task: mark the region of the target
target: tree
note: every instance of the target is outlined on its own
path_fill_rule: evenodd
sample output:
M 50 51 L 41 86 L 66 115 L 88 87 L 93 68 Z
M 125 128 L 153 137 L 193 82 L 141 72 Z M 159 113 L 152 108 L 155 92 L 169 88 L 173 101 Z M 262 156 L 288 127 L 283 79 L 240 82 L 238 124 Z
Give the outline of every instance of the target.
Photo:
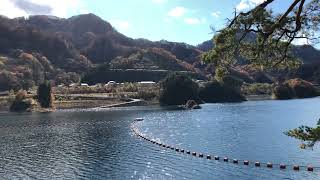
M 245 97 L 243 97 L 236 87 L 231 87 L 230 84 L 223 82 L 219 82 L 214 80 L 206 84 L 202 87 L 200 88 L 199 93 L 200 98 L 207 103 L 229 102 L 240 102 L 245 101 Z
M 52 108 L 53 106 L 54 97 L 53 96 L 51 84 L 49 81 L 45 81 L 45 82 L 39 85 L 37 92 L 37 97 L 39 104 L 40 102 L 41 107 L 46 108 Z
M 213 39 L 215 45 L 213 49 L 203 55 L 202 59 L 206 62 L 212 63 L 217 67 L 216 75 L 221 77 L 226 74 L 230 68 L 237 65 L 239 59 L 244 60 L 251 65 L 262 70 L 269 70 L 293 68 L 297 68 L 301 63 L 298 59 L 294 57 L 292 52 L 293 42 L 300 39 L 307 40 L 308 43 L 313 44 L 319 43 L 320 21 L 320 0 L 292 0 L 288 8 L 280 14 L 276 15 L 272 11 L 268 9 L 268 5 L 272 4 L 276 0 L 265 0 L 265 1 L 249 11 L 239 13 L 235 11 L 233 19 L 229 20 L 228 25 L 223 29 L 219 31 Z M 313 146 L 316 142 L 320 140 L 320 129 L 319 122 L 317 128 L 312 128 L 304 126 L 287 132 L 286 135 L 309 142 L 307 146 Z
M 299 39 L 305 39 L 311 43 L 318 43 L 319 39 L 318 35 L 320 28 L 320 0 L 312 0 L 308 3 L 304 0 L 291 0 L 292 2 L 285 12 L 276 16 L 272 11 L 267 9 L 268 5 L 272 4 L 275 0 L 266 0 L 261 4 L 247 12 L 243 12 L 237 13 L 235 10 L 235 15 L 233 19 L 229 21 L 228 25 L 223 29 L 219 31 L 217 35 L 213 39 L 215 46 L 211 51 L 203 55 L 203 60 L 212 63 L 219 68 L 228 69 L 236 65 L 238 59 L 245 59 L 247 63 L 255 66 L 263 70 L 289 68 L 295 68 L 299 66 L 300 62 L 293 55 L 291 51 L 293 41 Z
M 27 92 L 25 90 L 21 90 L 16 94 L 15 98 L 10 107 L 10 111 L 14 112 L 18 112 L 29 111 L 32 109 L 33 103 L 32 99 L 27 97 Z
M 192 79 L 185 75 L 184 75 L 176 73 L 170 75 L 161 82 L 161 88 L 160 99 L 159 99 L 161 104 L 164 105 L 179 105 L 186 104 L 188 100 L 194 100 L 198 101 L 199 100 L 198 95 L 198 84 L 192 80 Z
M 318 126 L 314 128 L 306 126 L 302 126 L 298 128 L 285 132 L 286 135 L 290 136 L 303 141 L 307 143 L 302 143 L 300 147 L 303 149 L 308 148 L 306 147 L 312 148 L 316 143 L 320 141 L 320 120 L 319 118 L 317 125 Z

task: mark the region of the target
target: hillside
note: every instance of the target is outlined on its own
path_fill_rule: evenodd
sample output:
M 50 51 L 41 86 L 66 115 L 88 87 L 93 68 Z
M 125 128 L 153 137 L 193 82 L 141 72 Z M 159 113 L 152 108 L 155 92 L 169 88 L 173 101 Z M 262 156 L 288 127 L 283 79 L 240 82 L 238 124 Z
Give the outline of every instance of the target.
M 93 14 L 84 14 L 65 19 L 52 16 L 39 15 L 26 18 L 21 18 L 9 19 L 0 15 L 0 91 L 14 89 L 16 90 L 22 88 L 27 89 L 32 86 L 38 84 L 44 79 L 48 79 L 53 80 L 56 84 L 77 82 L 86 72 L 90 72 L 101 65 L 107 65 L 111 69 L 139 69 L 139 73 L 144 70 L 149 71 L 164 72 L 160 70 L 177 71 L 185 71 L 197 74 L 204 78 L 214 72 L 214 66 L 203 64 L 200 59 L 201 54 L 209 50 L 213 47 L 212 41 L 207 41 L 197 47 L 183 43 L 171 42 L 163 40 L 159 41 L 151 41 L 144 39 L 132 39 L 116 31 L 111 24 Z M 296 55 L 309 65 L 316 64 L 319 59 L 319 51 L 311 47 L 296 47 L 295 50 Z M 234 75 L 248 82 L 261 81 L 258 79 L 269 82 L 270 77 L 258 72 L 251 72 L 244 68 L 240 67 L 233 70 Z M 314 79 L 314 73 L 308 74 L 302 69 L 300 75 L 305 76 L 310 79 Z M 112 73 L 113 77 L 108 77 L 108 79 L 118 79 L 116 73 Z
M 36 85 L 44 79 L 54 80 L 56 84 L 64 83 L 68 84 L 75 81 L 79 81 L 80 77 L 86 72 L 100 64 L 110 63 L 110 67 L 123 69 L 126 68 L 132 69 L 161 70 L 203 72 L 195 68 L 193 64 L 199 62 L 201 51 L 195 47 L 182 43 L 177 43 L 165 41 L 154 42 L 143 39 L 132 39 L 116 31 L 111 24 L 105 21 L 93 14 L 85 14 L 66 19 L 50 16 L 39 15 L 26 18 L 19 18 L 11 19 L 1 16 L 0 19 L 0 80 L 1 90 L 26 88 Z M 143 55 L 139 59 L 139 54 Z

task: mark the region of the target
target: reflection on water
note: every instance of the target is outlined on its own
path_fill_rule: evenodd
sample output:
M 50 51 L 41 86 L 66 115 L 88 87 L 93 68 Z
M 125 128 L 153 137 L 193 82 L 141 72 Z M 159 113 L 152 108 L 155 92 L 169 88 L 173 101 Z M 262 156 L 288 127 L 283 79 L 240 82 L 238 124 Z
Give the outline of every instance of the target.
M 296 172 L 289 170 L 268 169 L 242 166 L 206 160 L 187 156 L 163 149 L 143 141 L 135 137 L 130 130 L 130 124 L 134 118 L 144 117 L 145 121 L 139 124 L 140 130 L 146 134 L 168 144 L 175 144 L 181 147 L 196 151 L 204 152 L 215 155 L 227 155 L 233 158 L 266 161 L 305 165 L 311 164 L 319 166 L 320 146 L 315 147 L 314 151 L 297 149 L 300 142 L 284 136 L 283 131 L 305 124 L 313 126 L 320 115 L 318 108 L 320 104 L 320 99 L 309 99 L 305 100 L 248 102 L 239 104 L 206 104 L 201 110 L 181 111 L 156 107 L 147 108 L 145 107 L 108 110 L 94 109 L 83 111 L 67 111 L 44 114 L 39 113 L 27 114 L 0 114 L 0 174 L 2 179 L 57 179 L 62 178 L 69 179 L 194 179 L 319 179 L 320 175 L 317 171 L 312 173 L 304 171 Z

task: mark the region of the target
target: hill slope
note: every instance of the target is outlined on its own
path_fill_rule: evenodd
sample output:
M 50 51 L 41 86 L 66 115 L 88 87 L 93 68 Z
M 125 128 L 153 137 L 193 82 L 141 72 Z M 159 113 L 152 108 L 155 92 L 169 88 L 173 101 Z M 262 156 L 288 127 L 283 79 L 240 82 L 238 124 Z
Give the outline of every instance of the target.
M 116 31 L 111 24 L 93 14 L 85 14 L 66 19 L 51 16 L 39 15 L 26 18 L 21 18 L 9 19 L 0 15 L 0 90 L 27 88 L 38 84 L 44 79 L 54 80 L 58 84 L 63 83 L 68 84 L 79 80 L 84 73 L 103 65 L 113 69 L 126 69 L 153 70 L 156 72 L 160 70 L 181 71 L 187 71 L 191 73 L 195 73 L 203 77 L 213 72 L 215 68 L 210 65 L 204 65 L 200 59 L 201 54 L 209 50 L 213 47 L 212 41 L 207 41 L 197 47 L 183 43 L 171 42 L 163 40 L 154 42 L 144 39 L 132 39 Z M 296 55 L 309 65 L 318 64 L 320 52 L 314 48 L 305 46 L 307 47 L 296 47 L 295 50 Z M 240 77 L 248 82 L 253 82 L 257 80 L 255 73 L 248 72 L 240 67 L 233 71 L 236 76 Z M 312 78 L 314 74 L 306 74 L 305 70 L 301 70 L 301 76 Z

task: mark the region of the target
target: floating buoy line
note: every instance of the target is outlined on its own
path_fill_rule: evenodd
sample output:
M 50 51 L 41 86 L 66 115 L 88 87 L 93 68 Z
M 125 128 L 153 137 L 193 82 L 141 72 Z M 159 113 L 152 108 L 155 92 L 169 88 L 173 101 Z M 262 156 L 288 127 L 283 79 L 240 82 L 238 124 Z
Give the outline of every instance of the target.
M 179 148 L 179 147 L 172 145 L 168 145 L 155 140 L 148 137 L 139 131 L 139 130 L 136 126 L 136 124 L 144 120 L 142 119 L 144 118 L 136 118 L 131 124 L 131 129 L 136 136 L 148 142 L 158 146 L 162 148 L 174 151 L 183 154 L 204 159 L 217 161 L 221 162 L 230 163 L 237 165 L 251 166 L 258 167 L 262 167 L 272 169 L 278 168 L 281 170 L 291 169 L 295 171 L 305 170 L 309 172 L 314 172 L 317 168 L 317 171 L 320 167 L 315 167 L 311 165 L 306 166 L 304 165 L 301 166 L 297 165 L 275 164 L 271 163 L 272 162 L 264 163 L 266 162 L 253 161 L 236 159 L 232 159 L 227 156 L 215 156 L 208 154 L 201 153 Z

